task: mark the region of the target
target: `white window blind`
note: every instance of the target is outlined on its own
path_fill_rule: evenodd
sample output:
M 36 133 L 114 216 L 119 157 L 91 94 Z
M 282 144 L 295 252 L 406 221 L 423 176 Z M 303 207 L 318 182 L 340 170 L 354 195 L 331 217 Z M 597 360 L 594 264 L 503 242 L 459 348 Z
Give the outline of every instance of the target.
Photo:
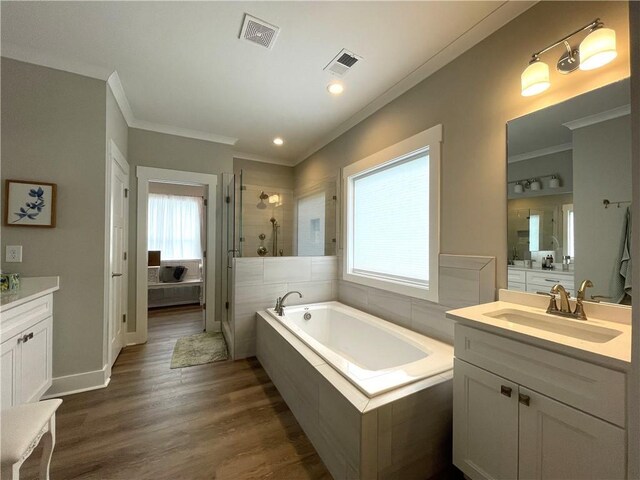
M 325 191 L 298 199 L 297 207 L 297 252 L 299 256 L 320 256 L 324 255 L 325 231 Z
M 353 273 L 388 278 L 424 286 L 429 286 L 429 151 L 423 151 L 411 157 L 364 173 L 353 179 L 353 194 L 352 267 Z
M 202 244 L 201 229 L 203 210 L 203 200 L 199 197 L 168 195 L 150 193 L 148 205 L 148 250 L 161 250 L 161 259 L 168 260 L 201 259 L 203 249 Z

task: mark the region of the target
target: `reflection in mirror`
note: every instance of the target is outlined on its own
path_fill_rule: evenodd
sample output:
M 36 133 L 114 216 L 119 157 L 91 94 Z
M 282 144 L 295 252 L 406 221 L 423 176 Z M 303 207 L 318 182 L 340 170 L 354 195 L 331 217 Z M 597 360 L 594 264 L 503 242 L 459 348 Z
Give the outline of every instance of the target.
M 234 159 L 234 170 L 236 190 L 235 227 L 236 247 L 241 257 L 306 256 L 336 255 L 336 179 L 325 179 L 303 188 L 294 189 L 295 180 L 293 167 L 261 163 L 248 160 Z
M 533 292 L 546 291 L 555 283 L 562 283 L 573 295 L 582 280 L 590 278 L 595 286 L 585 295 L 587 299 L 631 305 L 632 292 L 631 273 L 631 139 L 629 81 L 623 80 L 508 122 L 508 229 L 509 289 Z

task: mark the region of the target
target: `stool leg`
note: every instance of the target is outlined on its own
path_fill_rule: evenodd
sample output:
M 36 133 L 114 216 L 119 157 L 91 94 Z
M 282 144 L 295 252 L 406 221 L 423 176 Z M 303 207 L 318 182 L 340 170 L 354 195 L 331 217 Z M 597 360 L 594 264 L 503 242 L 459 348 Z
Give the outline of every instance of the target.
M 43 445 L 43 451 L 40 464 L 40 473 L 39 480 L 49 480 L 49 474 L 50 464 L 55 443 L 55 412 L 48 422 L 48 431 L 43 436 L 41 441 Z

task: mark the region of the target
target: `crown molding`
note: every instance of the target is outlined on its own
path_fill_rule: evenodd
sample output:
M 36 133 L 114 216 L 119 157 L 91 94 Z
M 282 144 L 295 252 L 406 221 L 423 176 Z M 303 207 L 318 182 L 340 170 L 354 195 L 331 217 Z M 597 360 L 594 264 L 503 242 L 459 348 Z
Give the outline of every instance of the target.
M 233 151 L 233 159 L 238 159 L 254 161 L 264 163 L 280 165 L 284 166 L 291 167 L 295 166 L 295 162 L 277 158 L 264 156 L 245 152 Z
M 212 133 L 177 127 L 169 125 L 160 124 L 137 119 L 128 125 L 132 128 L 183 137 L 229 145 L 233 146 L 238 140 L 237 138 L 224 136 Z
M 581 128 L 631 114 L 631 106 L 628 104 L 619 107 L 584 117 L 564 123 L 562 124 L 571 130 L 575 130 Z
M 117 71 L 114 71 L 107 80 L 107 83 L 112 92 L 117 103 L 129 127 L 135 122 L 135 117 L 131 108 Z
M 571 142 L 567 143 L 547 147 L 529 152 L 524 153 L 511 156 L 508 157 L 508 162 L 509 164 L 543 156 L 565 151 L 572 150 L 573 146 Z
M 320 138 L 317 142 L 304 152 L 302 156 L 295 161 L 295 165 L 302 162 L 322 148 L 415 86 L 502 27 L 537 3 L 538 0 L 526 0 L 521 1 L 505 1 L 494 10 L 441 50 L 428 59 L 424 63 L 379 96 L 336 128 Z
M 1 49 L 2 56 L 15 60 L 63 71 L 100 80 L 105 81 L 111 90 L 122 113 L 129 127 L 156 132 L 224 144 L 233 146 L 238 140 L 237 138 L 206 132 L 150 122 L 136 118 L 130 105 L 117 71 L 112 69 L 83 62 L 79 62 L 49 54 L 29 47 L 24 47 L 8 42 L 2 42 Z
M 1 46 L 1 56 L 20 61 L 50 68 L 105 81 L 111 76 L 114 70 L 107 67 L 91 64 L 61 57 L 29 47 L 18 45 L 10 42 L 2 41 Z

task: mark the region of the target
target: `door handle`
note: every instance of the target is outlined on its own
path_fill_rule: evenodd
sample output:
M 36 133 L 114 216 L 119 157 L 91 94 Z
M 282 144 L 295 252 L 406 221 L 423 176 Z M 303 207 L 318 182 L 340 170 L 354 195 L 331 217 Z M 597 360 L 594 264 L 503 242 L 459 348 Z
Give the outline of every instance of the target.
M 500 393 L 505 396 L 510 398 L 512 394 L 512 389 L 513 388 L 502 385 L 501 386 Z
M 529 406 L 530 404 L 530 396 L 522 394 L 519 394 L 519 403 L 524 404 L 522 405 Z
M 123 273 L 112 273 L 111 276 L 114 277 L 119 277 L 123 275 Z

